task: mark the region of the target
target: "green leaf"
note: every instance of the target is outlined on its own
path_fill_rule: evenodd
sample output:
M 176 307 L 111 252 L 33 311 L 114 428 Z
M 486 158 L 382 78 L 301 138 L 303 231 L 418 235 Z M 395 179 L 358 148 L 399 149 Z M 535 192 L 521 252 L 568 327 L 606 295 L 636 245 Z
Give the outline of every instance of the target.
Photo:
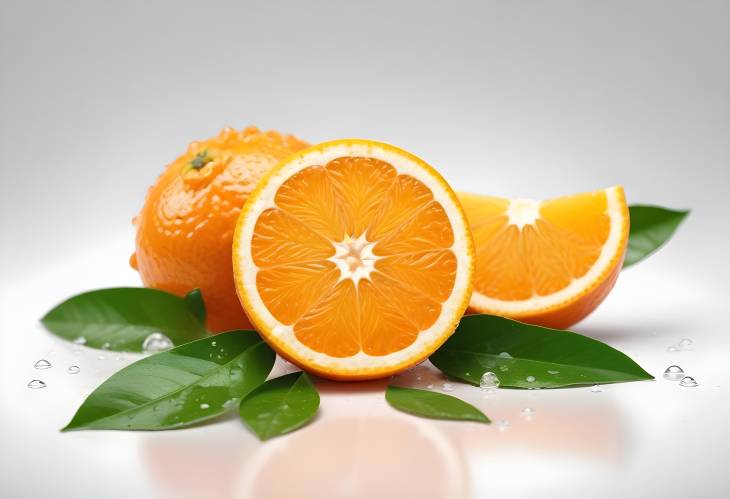
M 258 435 L 261 440 L 267 440 L 273 437 L 294 431 L 304 425 L 313 418 L 317 411 L 320 403 L 319 395 L 307 374 L 303 372 L 296 372 L 287 375 L 272 379 L 255 389 L 242 399 L 240 405 L 240 416 L 244 423 Z
M 455 332 L 430 358 L 431 362 L 448 376 L 460 379 L 478 386 L 484 372 L 496 373 L 502 387 L 525 388 L 553 388 L 574 385 L 599 384 L 652 379 L 654 378 L 626 355 L 608 345 L 573 332 L 546 328 L 527 324 L 500 317 L 487 315 L 473 315 L 463 317 Z
M 196 288 L 186 294 L 184 299 L 191 313 L 204 325 L 206 321 L 207 315 L 202 293 L 200 289 Z
M 142 352 L 145 338 L 155 332 L 160 332 L 169 338 L 173 344 L 178 345 L 206 336 L 205 327 L 190 310 L 184 299 L 163 291 L 147 288 L 111 288 L 87 292 L 71 297 L 48 312 L 40 321 L 52 332 L 65 339 L 73 341 L 83 337 L 87 346 L 112 350 Z
M 264 381 L 273 367 L 276 354 L 252 331 L 232 331 L 185 344 L 168 351 L 149 356 L 115 373 L 88 396 L 64 431 L 84 429 L 137 430 L 161 430 L 185 426 L 213 418 L 236 406 L 239 399 Z
M 391 406 L 400 411 L 428 418 L 458 420 L 467 420 L 490 423 L 490 419 L 478 409 L 471 405 L 455 397 L 427 390 L 393 386 L 388 386 L 386 393 L 386 399 Z
M 627 251 L 623 266 L 624 269 L 644 259 L 657 250 L 670 239 L 680 224 L 690 212 L 673 210 L 657 206 L 639 205 L 633 205 L 629 207 L 630 217 L 630 231 Z

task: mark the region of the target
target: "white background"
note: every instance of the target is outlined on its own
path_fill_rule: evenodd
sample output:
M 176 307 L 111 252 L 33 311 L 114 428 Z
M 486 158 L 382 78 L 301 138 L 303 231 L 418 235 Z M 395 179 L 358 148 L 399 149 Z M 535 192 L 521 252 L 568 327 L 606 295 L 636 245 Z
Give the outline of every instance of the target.
M 154 2 L 1 2 L 0 17 L 0 492 L 3 497 L 318 497 L 719 497 L 728 495 L 730 341 L 727 323 L 730 240 L 730 3 L 718 1 L 534 2 Z M 614 291 L 598 311 L 575 328 L 627 352 L 659 380 L 611 386 L 596 394 L 584 388 L 534 392 L 504 390 L 486 399 L 474 388 L 458 386 L 454 393 L 481 407 L 494 420 L 509 420 L 510 429 L 424 420 L 394 412 L 382 398 L 383 382 L 360 384 L 319 383 L 323 401 L 318 419 L 301 432 L 261 445 L 233 418 L 200 428 L 162 433 L 86 432 L 58 433 L 86 395 L 107 376 L 135 359 L 88 351 L 80 355 L 42 330 L 37 319 L 61 299 L 91 288 L 140 283 L 126 262 L 133 248 L 132 217 L 141 206 L 146 188 L 189 141 L 210 136 L 226 125 L 240 128 L 251 124 L 293 133 L 312 142 L 352 136 L 386 141 L 412 151 L 439 169 L 455 188 L 499 195 L 542 198 L 622 184 L 630 201 L 693 209 L 673 241 L 657 255 L 622 274 Z M 661 371 L 676 362 L 701 383 L 692 390 L 661 379 Z M 418 386 L 444 383 L 433 370 L 400 380 Z M 672 354 L 665 349 L 687 336 L 695 349 Z M 48 382 L 46 390 L 29 390 L 24 386 L 35 377 Z M 32 364 L 42 357 L 54 363 L 51 370 L 35 371 Z M 71 363 L 82 366 L 79 376 L 64 373 Z M 530 422 L 520 415 L 525 406 L 536 410 Z

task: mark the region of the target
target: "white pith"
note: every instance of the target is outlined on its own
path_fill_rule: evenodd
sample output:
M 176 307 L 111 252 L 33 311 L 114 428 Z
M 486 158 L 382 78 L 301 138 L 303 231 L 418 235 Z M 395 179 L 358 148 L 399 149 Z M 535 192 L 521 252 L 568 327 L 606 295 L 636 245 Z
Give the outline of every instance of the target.
M 427 355 L 442 341 L 446 331 L 462 312 L 463 305 L 470 290 L 469 277 L 473 264 L 469 229 L 453 193 L 442 185 L 439 177 L 416 160 L 390 149 L 376 145 L 355 142 L 332 145 L 325 149 L 313 149 L 292 159 L 283 167 L 265 181 L 255 198 L 250 199 L 246 210 L 247 215 L 238 229 L 236 246 L 242 249 L 235 255 L 237 271 L 242 282 L 247 304 L 263 327 L 270 332 L 273 342 L 294 356 L 294 360 L 309 366 L 327 370 L 333 370 L 340 374 L 357 374 L 407 362 L 411 359 Z M 457 262 L 455 281 L 451 294 L 442 304 L 441 312 L 433 325 L 420 332 L 415 342 L 402 350 L 381 356 L 371 356 L 361 351 L 351 357 L 339 358 L 315 351 L 300 342 L 294 334 L 293 326 L 282 324 L 273 317 L 259 296 L 256 285 L 257 268 L 251 255 L 250 244 L 257 219 L 263 211 L 276 206 L 274 199 L 279 187 L 295 173 L 309 166 L 324 165 L 337 158 L 346 156 L 374 158 L 389 163 L 398 173 L 412 176 L 427 186 L 433 194 L 434 200 L 440 203 L 451 223 L 455 241 L 449 249 L 455 254 Z M 346 258 L 337 263 L 337 254 L 330 259 L 340 268 L 341 276 L 360 279 L 371 272 L 370 263 L 362 265 L 359 271 L 345 271 Z M 333 245 L 341 252 L 348 251 L 348 244 L 332 241 Z M 367 248 L 377 241 L 366 241 L 360 255 L 367 256 Z
M 511 201 L 506 213 L 508 217 L 508 223 L 517 226 L 517 228 L 521 230 L 526 225 L 533 225 L 536 220 L 540 218 L 540 202 L 530 199 L 516 199 Z
M 525 300 L 506 301 L 489 297 L 475 290 L 472 295 L 470 305 L 477 310 L 516 315 L 530 313 L 548 309 L 569 301 L 574 297 L 584 291 L 590 284 L 594 282 L 606 271 L 613 260 L 622 242 L 622 236 L 627 222 L 624 216 L 621 190 L 617 187 L 612 187 L 604 190 L 607 201 L 606 213 L 610 220 L 610 228 L 608 236 L 595 263 L 586 274 L 573 280 L 568 286 L 554 293 L 544 296 L 537 295 Z
M 346 279 L 351 279 L 356 287 L 360 279 L 369 279 L 371 273 L 375 268 L 375 262 L 380 258 L 372 253 L 376 242 L 369 242 L 363 233 L 358 239 L 353 239 L 348 236 L 341 242 L 333 242 L 335 249 L 335 255 L 328 259 L 334 263 L 340 271 L 340 281 Z

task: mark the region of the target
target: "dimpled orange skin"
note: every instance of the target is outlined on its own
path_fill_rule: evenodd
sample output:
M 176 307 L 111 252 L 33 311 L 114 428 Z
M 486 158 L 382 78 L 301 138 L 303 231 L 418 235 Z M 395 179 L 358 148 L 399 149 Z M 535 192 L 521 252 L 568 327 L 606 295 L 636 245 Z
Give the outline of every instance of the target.
M 205 141 L 191 143 L 186 152 L 169 165 L 148 192 L 143 208 L 134 222 L 137 227 L 136 250 L 129 262 L 137 270 L 145 286 L 165 290 L 181 296 L 196 288 L 201 288 L 207 311 L 207 328 L 214 332 L 251 327 L 237 297 L 234 285 L 232 263 L 232 237 L 241 208 L 254 188 L 265 173 L 285 158 L 310 144 L 289 135 L 283 135 L 273 131 L 262 132 L 255 127 L 249 127 L 239 132 L 227 127 L 217 136 Z

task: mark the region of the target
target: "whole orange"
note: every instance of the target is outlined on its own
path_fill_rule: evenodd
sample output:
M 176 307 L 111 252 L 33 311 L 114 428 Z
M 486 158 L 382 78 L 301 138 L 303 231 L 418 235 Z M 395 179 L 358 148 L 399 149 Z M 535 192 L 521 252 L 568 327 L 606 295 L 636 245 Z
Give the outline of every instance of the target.
M 261 132 L 257 127 L 249 127 L 239 132 L 231 128 L 225 128 L 215 137 L 204 141 L 191 143 L 186 152 L 171 163 L 148 191 L 143 208 L 134 221 L 137 228 L 136 249 L 130 260 L 131 267 L 137 269 L 145 286 L 165 290 L 181 296 L 196 288 L 200 288 L 206 305 L 208 330 L 217 332 L 231 329 L 251 327 L 236 295 L 232 265 L 232 237 L 240 210 L 251 192 L 265 173 L 286 157 L 310 145 L 292 136 L 273 131 Z

